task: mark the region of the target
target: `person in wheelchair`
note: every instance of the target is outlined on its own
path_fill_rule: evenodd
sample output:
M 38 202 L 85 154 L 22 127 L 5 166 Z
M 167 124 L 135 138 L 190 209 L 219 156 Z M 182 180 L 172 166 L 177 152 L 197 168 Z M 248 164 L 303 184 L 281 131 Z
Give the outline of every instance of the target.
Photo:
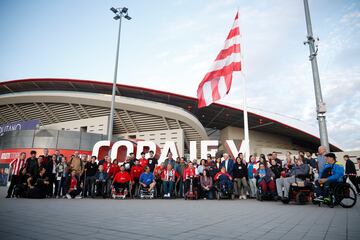
M 164 191 L 164 198 L 170 198 L 173 191 L 174 186 L 178 183 L 179 179 L 179 176 L 177 172 L 173 168 L 171 164 L 168 164 L 166 169 L 163 172 L 161 177 Z M 175 184 L 175 182 L 176 178 L 177 180 Z
M 343 181 L 344 173 L 344 166 L 340 163 L 336 161 L 336 157 L 334 153 L 327 153 L 326 155 L 325 153 L 326 163 L 323 168 L 319 175 L 320 178 L 316 181 L 315 182 L 315 191 L 316 197 L 313 201 L 322 201 L 329 197 L 329 188 L 333 187 L 338 183 Z
M 198 174 L 196 169 L 191 161 L 189 161 L 188 166 L 185 170 L 184 168 L 183 179 L 185 183 L 184 190 L 185 193 L 188 192 L 190 185 L 190 178 L 193 178 L 193 185 L 196 186 L 198 185 L 197 178 L 196 178 Z
M 140 187 L 142 190 L 146 190 L 150 193 L 155 187 L 156 184 L 153 173 L 150 172 L 150 170 L 149 166 L 145 166 L 144 168 L 144 172 L 140 175 L 139 184 L 140 182 Z
M 125 167 L 123 163 L 120 168 L 120 172 L 117 173 L 114 178 L 112 184 L 115 190 L 115 194 L 121 194 L 121 191 L 119 190 L 123 190 L 123 194 L 125 198 L 127 194 L 128 194 L 131 180 L 131 178 L 130 174 L 126 171 L 125 172 Z
M 280 198 L 283 200 L 288 200 L 289 195 L 288 197 L 290 186 L 291 184 L 302 181 L 303 180 L 299 177 L 302 177 L 310 174 L 310 169 L 309 165 L 304 163 L 303 161 L 303 157 L 302 155 L 298 155 L 295 160 L 295 164 L 291 170 L 284 176 L 286 177 L 280 176 L 280 178 L 276 179 L 276 185 L 278 196 L 278 198 Z M 283 190 L 284 187 L 284 192 Z
M 257 171 L 255 175 L 255 177 L 257 180 L 258 187 L 261 189 L 262 193 L 268 194 L 272 196 L 275 196 L 276 194 L 276 186 L 274 181 L 275 175 L 270 168 L 266 167 L 267 166 L 263 163 L 261 163 L 259 164 L 259 168 Z
M 220 172 L 217 173 L 214 178 L 214 181 L 219 183 L 219 190 L 222 192 L 226 194 L 234 192 L 233 191 L 233 186 L 232 177 L 230 174 L 226 172 L 226 170 L 225 166 L 222 166 Z

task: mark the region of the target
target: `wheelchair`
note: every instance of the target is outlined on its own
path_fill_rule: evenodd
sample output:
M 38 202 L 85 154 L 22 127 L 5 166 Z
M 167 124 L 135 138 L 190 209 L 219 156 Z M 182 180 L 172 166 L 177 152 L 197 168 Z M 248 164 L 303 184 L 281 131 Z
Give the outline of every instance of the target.
M 150 191 L 150 187 L 144 187 L 140 184 L 139 183 L 138 193 L 138 197 L 141 199 L 154 199 L 156 195 L 156 187 L 155 187 L 151 190 Z
M 275 200 L 275 198 L 276 194 L 269 191 L 270 192 L 264 192 L 260 186 L 258 180 L 258 178 L 256 178 L 256 185 L 257 189 L 256 196 L 256 200 L 261 201 L 271 201 Z
M 228 188 L 218 180 L 217 180 L 214 185 L 215 191 L 215 195 L 217 200 L 224 199 L 229 199 L 233 200 L 235 199 L 234 188 L 234 184 L 232 187 L 228 187 Z
M 332 208 L 338 205 L 339 205 L 344 208 L 351 208 L 356 204 L 357 200 L 357 196 L 356 192 L 350 184 L 346 182 L 347 178 L 346 174 L 343 178 L 343 182 L 339 182 L 334 184 L 330 184 L 328 190 L 328 197 L 323 200 L 319 201 L 316 201 L 315 198 L 312 200 L 313 204 L 317 204 L 321 207 L 321 204 L 325 204 Z
M 288 197 L 289 198 L 280 200 L 285 204 L 287 204 L 292 201 L 296 201 L 294 202 L 299 205 L 303 205 L 309 202 L 312 202 L 312 199 L 314 199 L 314 185 L 312 181 L 313 181 L 313 175 L 309 174 L 310 175 L 299 175 L 295 178 L 297 179 L 301 179 L 301 181 L 295 181 L 295 183 L 291 184 L 289 190 Z
M 186 193 L 184 195 L 184 199 L 186 200 L 191 199 L 195 200 L 198 199 L 199 195 L 198 191 L 198 187 L 196 185 L 195 187 L 194 180 L 195 178 L 194 177 L 190 177 L 189 179 L 190 181 L 189 186 Z
M 131 199 L 131 185 L 130 183 L 126 183 L 128 184 L 128 187 L 118 189 L 121 191 L 117 192 L 116 191 L 113 185 L 111 187 L 111 197 L 114 199 L 125 199 L 128 195 L 128 193 Z

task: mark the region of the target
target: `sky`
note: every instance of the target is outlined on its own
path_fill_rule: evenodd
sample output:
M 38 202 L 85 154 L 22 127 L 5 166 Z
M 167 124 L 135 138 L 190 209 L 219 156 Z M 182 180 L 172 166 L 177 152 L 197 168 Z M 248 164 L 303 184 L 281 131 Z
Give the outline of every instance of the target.
M 303 4 L 303 0 L 242 0 L 153 0 L 122 1 L 108 0 L 63 0 L 59 1 L 37 0 L 1 0 L 0 5 L 0 81 L 28 78 L 42 78 L 53 77 L 82 79 L 112 82 L 114 71 L 118 22 L 114 20 L 110 7 L 128 7 L 132 21 L 123 20 L 121 36 L 118 83 L 133 85 L 168 91 L 195 97 L 198 85 L 208 70 L 223 44 L 238 9 L 240 13 L 240 29 L 242 36 L 243 73 L 246 79 L 247 106 L 251 109 L 257 109 L 299 120 L 317 129 L 315 100 L 308 46 L 303 44 L 306 38 L 306 29 Z M 319 37 L 318 46 L 318 61 L 323 97 L 328 109 L 327 118 L 329 136 L 345 150 L 360 150 L 360 1 L 352 0 L 309 0 L 314 36 Z M 220 101 L 243 108 L 242 82 L 238 79 L 234 79 L 230 94 Z

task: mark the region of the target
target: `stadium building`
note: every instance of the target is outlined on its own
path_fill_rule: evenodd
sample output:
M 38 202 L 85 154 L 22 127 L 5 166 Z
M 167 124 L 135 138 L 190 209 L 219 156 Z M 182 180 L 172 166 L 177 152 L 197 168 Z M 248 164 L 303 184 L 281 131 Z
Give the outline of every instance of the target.
M 112 84 L 104 82 L 70 79 L 61 79 L 46 78 L 42 79 L 25 79 L 0 82 L 0 163 L 7 163 L 24 150 L 49 148 L 51 154 L 56 149 L 60 149 L 64 153 L 71 153 L 75 150 L 90 154 L 93 146 L 97 141 L 107 139 L 106 135 L 111 102 Z M 243 113 L 241 109 L 231 106 L 216 103 L 201 109 L 197 109 L 197 99 L 173 93 L 144 88 L 118 84 L 116 97 L 114 127 L 114 139 L 137 139 L 153 141 L 161 148 L 166 141 L 176 141 L 180 155 L 187 154 L 189 150 L 189 141 L 198 141 L 212 139 L 220 140 L 220 150 L 224 149 L 222 143 L 228 139 L 234 140 L 240 143 L 243 138 Z M 267 153 L 275 150 L 281 154 L 287 151 L 308 150 L 312 151 L 316 150 L 320 142 L 317 130 L 310 128 L 299 121 L 282 116 L 256 110 L 249 110 L 248 115 L 249 121 L 251 153 Z M 341 149 L 330 140 L 331 151 L 341 151 Z

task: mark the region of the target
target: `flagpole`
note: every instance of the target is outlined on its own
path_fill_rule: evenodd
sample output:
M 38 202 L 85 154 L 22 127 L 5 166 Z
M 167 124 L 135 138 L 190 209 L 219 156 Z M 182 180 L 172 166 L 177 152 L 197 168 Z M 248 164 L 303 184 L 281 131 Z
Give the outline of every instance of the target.
M 242 32 L 241 30 L 240 33 L 240 42 L 241 62 L 241 70 L 242 76 L 243 104 L 243 108 L 244 128 L 244 132 L 245 150 L 244 157 L 246 161 L 249 161 L 250 151 L 250 141 L 249 136 L 248 117 L 247 108 L 246 89 L 246 78 L 244 72 L 244 63 L 243 58 L 244 54 L 243 49 Z M 239 23 L 239 28 L 240 30 L 241 16 L 239 13 L 239 8 L 238 11 L 239 17 L 238 15 Z

